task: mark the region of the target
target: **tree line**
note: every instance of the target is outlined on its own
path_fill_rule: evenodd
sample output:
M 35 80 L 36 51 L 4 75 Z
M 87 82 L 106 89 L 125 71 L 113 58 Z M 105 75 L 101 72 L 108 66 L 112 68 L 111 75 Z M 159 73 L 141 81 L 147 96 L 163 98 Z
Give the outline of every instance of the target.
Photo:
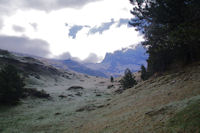
M 147 61 L 148 65 L 147 68 L 148 76 L 153 74 L 157 72 L 162 72 L 167 70 L 176 65 L 186 65 L 193 62 L 200 60 L 200 0 L 129 0 L 133 6 L 133 10 L 130 12 L 135 16 L 129 23 L 133 26 L 144 35 L 145 41 L 141 44 L 147 48 L 147 53 L 150 55 Z

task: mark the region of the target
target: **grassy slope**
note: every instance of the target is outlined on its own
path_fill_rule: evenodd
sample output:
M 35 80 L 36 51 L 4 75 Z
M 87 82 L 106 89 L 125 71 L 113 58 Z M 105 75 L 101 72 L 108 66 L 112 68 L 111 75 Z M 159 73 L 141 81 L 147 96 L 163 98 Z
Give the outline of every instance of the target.
M 191 129 L 196 128 L 197 132 L 200 131 L 197 122 L 199 122 L 199 117 L 195 117 L 200 115 L 198 114 L 190 116 L 189 111 L 184 111 L 188 108 L 195 107 L 194 113 L 195 112 L 199 111 L 199 105 L 197 108 L 196 105 L 200 99 L 200 64 L 194 64 L 196 65 L 185 68 L 179 72 L 167 73 L 163 76 L 149 80 L 139 84 L 134 88 L 129 89 L 121 95 L 119 95 L 113 99 L 108 107 L 92 112 L 94 117 L 78 131 L 84 133 L 90 132 L 99 133 L 140 133 L 163 132 L 170 132 L 171 125 L 167 124 L 174 119 L 176 124 L 172 129 L 177 127 L 181 129 L 176 129 L 174 132 L 185 131 L 180 127 L 189 128 L 188 133 Z M 178 118 L 184 114 L 189 117 L 187 122 L 190 124 L 185 124 L 182 118 Z M 196 127 L 188 127 L 195 123 L 194 126 Z M 193 130 L 190 131 L 193 133 Z

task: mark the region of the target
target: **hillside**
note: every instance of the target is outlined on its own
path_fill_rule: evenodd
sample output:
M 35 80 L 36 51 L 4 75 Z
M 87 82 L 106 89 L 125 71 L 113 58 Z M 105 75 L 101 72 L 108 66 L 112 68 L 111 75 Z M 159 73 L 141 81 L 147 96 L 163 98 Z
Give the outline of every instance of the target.
M 87 133 L 87 132 L 104 133 L 110 132 L 111 133 L 117 132 L 118 133 L 171 133 L 188 132 L 186 133 L 200 132 L 200 127 L 199 122 L 200 115 L 199 111 L 200 107 L 200 63 L 196 63 L 179 71 L 167 72 L 161 76 L 152 78 L 144 82 L 139 83 L 138 85 L 113 98 L 108 107 L 92 112 L 92 117 L 89 122 L 80 128 L 80 132 Z
M 29 64 L 37 64 L 38 67 L 32 67 L 33 69 L 20 69 L 26 72 L 30 72 L 39 75 L 40 79 L 36 76 L 29 75 L 26 81 L 26 87 L 29 88 L 33 87 L 40 90 L 44 90 L 52 97 L 49 99 L 41 99 L 30 97 L 21 100 L 19 105 L 12 107 L 0 106 L 0 132 L 5 133 L 13 132 L 14 133 L 37 133 L 44 132 L 53 133 L 57 132 L 62 133 L 117 133 L 169 133 L 173 132 L 177 133 L 182 132 L 192 133 L 200 131 L 199 121 L 200 115 L 199 111 L 200 105 L 200 63 L 195 63 L 179 70 L 169 71 L 159 76 L 155 76 L 146 81 L 139 82 L 136 86 L 120 93 L 117 91 L 120 87 L 118 80 L 121 78 L 115 79 L 115 83 L 111 83 L 108 79 L 94 77 L 81 74 L 58 70 L 43 63 L 35 59 L 25 59 L 21 57 L 11 56 L 16 60 L 11 62 L 20 68 L 23 68 Z M 8 55 L 5 60 L 5 52 L 1 57 L 1 63 L 11 59 Z M 2 56 L 4 60 L 2 62 Z

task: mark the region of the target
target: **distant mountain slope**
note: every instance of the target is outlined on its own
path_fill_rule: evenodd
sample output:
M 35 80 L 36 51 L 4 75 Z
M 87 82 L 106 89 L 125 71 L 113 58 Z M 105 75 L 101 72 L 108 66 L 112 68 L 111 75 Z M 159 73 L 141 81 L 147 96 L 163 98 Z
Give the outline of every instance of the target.
M 0 69 L 6 65 L 12 65 L 16 67 L 23 76 L 25 79 L 26 87 L 31 87 L 31 88 L 36 86 L 43 87 L 49 85 L 54 85 L 55 82 L 66 80 L 67 81 L 77 80 L 82 74 L 75 73 L 69 70 L 66 70 L 58 69 L 55 67 L 46 62 L 41 59 L 35 58 L 28 56 L 18 54 L 11 52 L 10 52 L 3 50 L 0 49 Z
M 92 68 L 89 68 L 84 65 L 72 60 L 68 59 L 69 60 L 55 60 L 51 61 L 51 63 L 52 65 L 57 67 L 60 68 L 65 69 L 72 70 L 76 72 L 86 74 L 92 76 L 107 77 L 107 75 L 100 71 L 91 69 Z
M 86 74 L 92 76 L 104 77 L 115 76 L 115 77 L 123 75 L 125 69 L 128 68 L 133 72 L 140 70 L 141 63 L 142 64 L 146 65 L 146 60 L 148 57 L 147 53 L 146 55 L 146 50 L 140 45 L 138 45 L 135 49 L 133 48 L 128 48 L 116 51 L 113 53 L 107 53 L 104 59 L 101 63 L 83 63 L 72 60 L 70 59 L 64 60 L 44 59 L 46 58 L 37 57 L 29 55 L 25 55 L 16 53 L 15 54 L 23 57 L 28 56 L 32 57 L 38 60 L 47 65 L 49 65 L 49 64 L 55 67 L 70 71 L 71 70 L 80 73 Z
M 106 79 L 107 75 L 100 71 L 91 69 L 92 68 L 89 68 L 82 64 L 76 61 L 69 59 L 65 60 L 61 60 L 49 59 L 35 56 L 26 54 L 17 53 L 11 52 L 14 54 L 20 57 L 26 58 L 26 57 L 34 59 L 41 62 L 42 63 L 48 65 L 52 65 L 53 67 L 60 68 L 67 71 L 73 71 L 75 72 L 84 74 L 92 76 L 105 77 Z
M 19 69 L 17 70 L 19 70 L 25 74 L 34 74 L 51 75 L 58 75 L 62 74 L 62 72 L 55 68 L 42 62 L 39 60 L 32 57 L 16 55 L 16 54 L 3 50 L 0 50 L 0 67 L 7 64 L 13 65 Z
M 146 55 L 146 50 L 140 45 L 138 45 L 135 49 L 131 49 L 129 48 L 116 51 L 113 53 L 107 53 L 104 59 L 101 63 L 93 64 L 84 64 L 88 67 L 92 69 L 98 70 L 103 72 L 107 74 L 108 75 L 118 76 L 123 74 L 125 69 L 127 68 L 131 69 L 131 71 L 135 72 L 139 70 L 140 70 L 140 66 L 143 64 L 144 65 L 146 65 L 146 60 L 148 57 L 147 53 Z

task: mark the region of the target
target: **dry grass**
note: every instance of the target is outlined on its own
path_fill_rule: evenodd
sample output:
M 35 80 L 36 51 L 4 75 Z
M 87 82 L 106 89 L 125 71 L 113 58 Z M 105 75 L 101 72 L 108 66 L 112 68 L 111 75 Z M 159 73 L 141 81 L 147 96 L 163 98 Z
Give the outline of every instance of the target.
M 173 73 L 168 73 L 163 76 L 143 82 L 138 85 L 134 88 L 128 90 L 124 93 L 116 97 L 112 100 L 110 105 L 106 108 L 92 112 L 97 115 L 101 117 L 96 117 L 86 124 L 80 129 L 80 132 L 108 133 L 137 133 L 166 132 L 166 126 L 167 120 L 171 118 L 178 112 L 188 105 L 191 101 L 195 101 L 200 99 L 200 66 L 195 64 L 193 67 L 186 68 L 179 72 Z

